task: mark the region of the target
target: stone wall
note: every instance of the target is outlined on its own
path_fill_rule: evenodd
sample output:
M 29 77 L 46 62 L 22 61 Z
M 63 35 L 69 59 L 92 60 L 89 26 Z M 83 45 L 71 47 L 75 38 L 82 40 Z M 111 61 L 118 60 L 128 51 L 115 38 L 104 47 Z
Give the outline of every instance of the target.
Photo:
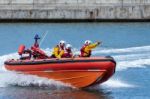
M 67 19 L 88 19 L 95 20 L 112 19 L 116 19 L 114 20 L 121 19 L 150 19 L 150 0 L 0 0 L 0 20 L 9 19 L 44 19 L 53 20 L 62 19 L 60 20 Z

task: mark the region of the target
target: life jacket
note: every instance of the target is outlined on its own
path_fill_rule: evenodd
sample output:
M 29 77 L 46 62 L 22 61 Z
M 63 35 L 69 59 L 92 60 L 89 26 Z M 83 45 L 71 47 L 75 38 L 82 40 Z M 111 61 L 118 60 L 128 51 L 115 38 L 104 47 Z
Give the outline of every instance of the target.
M 65 58 L 71 58 L 72 57 L 72 53 L 71 49 L 65 49 L 65 52 L 62 57 Z
M 63 49 L 64 51 L 64 48 L 60 47 L 62 46 L 56 45 L 56 47 L 55 47 L 53 52 L 51 56 L 51 58 L 56 58 L 57 56 L 55 54 L 56 50 L 55 52 L 55 48 L 58 48 L 58 52 L 57 50 L 58 56 Z
M 80 50 L 81 54 L 81 57 L 90 57 L 91 56 L 91 52 L 93 51 L 89 50 L 87 53 L 85 50 L 85 48 L 89 45 L 84 45 Z

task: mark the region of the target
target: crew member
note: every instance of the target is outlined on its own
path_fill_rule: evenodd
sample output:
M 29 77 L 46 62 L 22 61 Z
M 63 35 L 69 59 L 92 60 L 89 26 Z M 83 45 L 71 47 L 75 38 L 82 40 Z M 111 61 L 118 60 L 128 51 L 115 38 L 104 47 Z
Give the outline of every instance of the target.
M 68 44 L 66 46 L 64 55 L 61 57 L 68 58 L 72 58 L 73 56 L 72 49 L 72 45 Z
M 86 40 L 84 45 L 83 46 L 80 50 L 81 54 L 80 57 L 90 57 L 92 53 L 92 49 L 96 48 L 101 42 L 92 43 L 90 40 Z
M 62 58 L 63 54 L 64 56 L 64 53 L 66 42 L 62 40 L 59 42 L 59 45 L 57 45 L 54 47 L 53 52 L 51 58 L 60 58 L 58 59 Z

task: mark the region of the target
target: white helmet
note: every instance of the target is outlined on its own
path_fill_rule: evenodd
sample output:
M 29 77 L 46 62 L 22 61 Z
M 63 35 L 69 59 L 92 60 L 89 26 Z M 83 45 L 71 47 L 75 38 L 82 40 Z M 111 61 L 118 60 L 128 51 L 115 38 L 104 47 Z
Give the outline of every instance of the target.
M 86 40 L 85 43 L 87 45 L 91 44 L 92 42 L 90 40 Z
M 67 43 L 63 40 L 62 39 L 59 43 L 60 45 L 64 44 L 65 45 Z
M 72 45 L 71 44 L 67 44 L 66 47 L 66 49 L 72 48 Z

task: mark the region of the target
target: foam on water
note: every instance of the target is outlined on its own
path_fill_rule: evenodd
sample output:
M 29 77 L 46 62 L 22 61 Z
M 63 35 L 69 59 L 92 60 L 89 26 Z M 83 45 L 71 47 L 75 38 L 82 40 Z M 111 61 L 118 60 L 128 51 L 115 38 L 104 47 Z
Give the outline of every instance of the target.
M 118 71 L 127 69 L 128 68 L 144 68 L 149 65 L 150 65 L 150 58 L 148 59 L 140 59 L 129 61 L 122 61 L 117 63 L 117 69 Z
M 98 49 L 93 52 L 93 54 L 106 54 L 119 53 L 123 54 L 124 53 L 132 53 L 145 52 L 149 52 L 150 50 L 150 46 L 142 46 L 138 47 L 132 47 L 128 48 L 114 49 L 104 49 L 106 48 L 102 49 L 104 50 Z
M 136 53 L 138 54 L 134 54 L 120 55 L 113 55 L 113 58 L 116 58 L 114 59 L 118 61 L 131 60 L 129 61 L 133 60 L 140 59 L 145 59 L 150 58 L 149 54 L 150 56 L 150 53 L 141 53 L 143 54 L 139 53 L 141 54 Z
M 89 89 L 90 89 L 94 90 L 93 89 L 97 90 L 98 88 L 98 90 L 102 88 L 106 89 L 105 88 L 111 89 L 122 88 L 132 88 L 139 87 L 137 85 L 129 84 L 128 82 L 118 79 L 114 78 L 116 79 L 112 78 L 110 79 L 109 80 L 105 82 L 100 85 L 94 86 L 89 87 Z
M 19 57 L 20 56 L 16 53 L 13 53 L 11 54 L 0 56 L 0 87 L 7 87 L 9 85 L 14 85 L 25 86 L 29 86 L 33 85 L 38 86 L 46 86 L 56 88 L 68 87 L 71 85 L 67 84 L 64 84 L 60 82 L 48 79 L 35 76 L 20 74 L 13 72 L 7 71 L 4 67 L 4 61 L 8 60 L 9 59 L 18 59 Z M 48 51 L 47 52 L 48 54 Z
M 127 82 L 117 79 L 111 79 L 107 81 L 102 84 L 102 87 L 117 88 L 124 88 L 131 87 L 135 87 L 135 85 L 129 84 Z
M 20 56 L 16 53 L 10 53 L 12 54 L 8 54 L 6 55 L 0 56 L 0 71 L 5 71 L 4 64 L 5 61 L 11 59 L 18 59 L 19 57 Z
M 113 49 L 101 49 L 103 50 L 98 49 L 93 52 L 93 54 L 108 54 L 112 56 L 113 56 L 117 63 L 117 67 L 116 70 L 118 71 L 125 70 L 129 68 L 145 68 L 146 66 L 150 66 L 150 46 L 143 46 L 139 47 L 133 47 L 129 48 Z M 114 55 L 111 55 L 112 54 Z
M 57 88 L 64 87 L 68 87 L 71 85 L 60 83 L 62 82 L 55 81 L 51 79 L 48 79 L 35 76 L 31 75 L 17 74 L 19 73 L 11 72 L 0 72 L 1 76 L 0 74 L 0 87 L 8 87 L 6 86 L 11 85 L 26 86 L 40 86 L 38 87 L 45 86 L 51 87 L 55 88 L 53 87 Z

